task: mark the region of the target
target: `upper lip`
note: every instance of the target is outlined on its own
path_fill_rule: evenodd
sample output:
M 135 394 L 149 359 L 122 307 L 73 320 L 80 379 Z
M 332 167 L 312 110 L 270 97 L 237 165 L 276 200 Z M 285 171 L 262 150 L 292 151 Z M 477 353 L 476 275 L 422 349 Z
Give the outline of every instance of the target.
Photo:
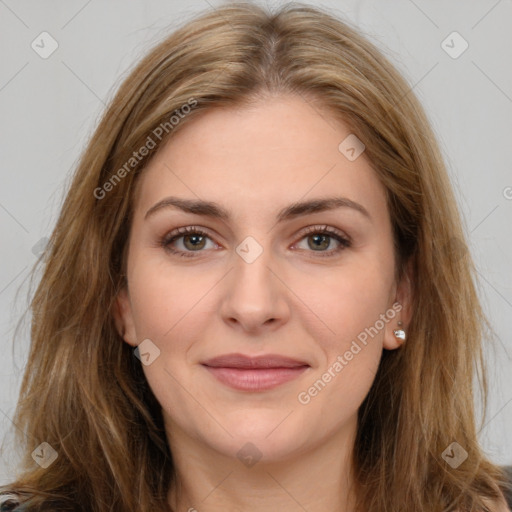
M 270 354 L 258 356 L 249 356 L 237 353 L 218 356 L 203 362 L 202 364 L 211 367 L 242 368 L 252 369 L 256 368 L 290 368 L 308 366 L 310 365 L 306 362 L 298 360 L 288 357 L 275 354 Z

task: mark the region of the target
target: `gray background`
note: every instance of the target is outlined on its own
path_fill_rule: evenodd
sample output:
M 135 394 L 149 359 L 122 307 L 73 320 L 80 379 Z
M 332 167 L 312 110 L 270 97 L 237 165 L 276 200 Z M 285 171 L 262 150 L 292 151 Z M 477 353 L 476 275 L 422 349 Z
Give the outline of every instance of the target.
M 223 3 L 211 0 L 166 1 L 162 0 L 74 0 L 32 1 L 0 0 L 0 109 L 1 171 L 0 208 L 1 263 L 0 268 L 0 324 L 2 356 L 0 360 L 0 433 L 2 437 L 3 460 L 0 464 L 0 484 L 13 477 L 16 446 L 12 441 L 12 417 L 28 349 L 28 322 L 13 346 L 14 327 L 27 305 L 28 273 L 53 226 L 73 169 L 105 106 L 132 65 L 158 41 L 193 14 Z M 479 438 L 490 459 L 501 464 L 512 464 L 512 343 L 509 320 L 512 315 L 512 171 L 512 41 L 512 4 L 511 0 L 458 1 L 382 0 L 311 2 L 329 8 L 341 17 L 353 22 L 391 59 L 408 80 L 425 107 L 438 138 L 449 169 L 469 237 L 471 252 L 477 265 L 481 299 L 498 337 L 495 345 L 486 344 L 485 353 L 490 375 L 490 405 Z M 42 59 L 30 45 L 43 31 L 48 31 L 60 46 L 48 59 Z M 455 30 L 469 43 L 468 49 L 457 58 L 448 55 L 440 44 Z M 461 48 L 461 40 L 448 41 L 455 51 Z M 283 4 L 269 0 L 268 5 Z

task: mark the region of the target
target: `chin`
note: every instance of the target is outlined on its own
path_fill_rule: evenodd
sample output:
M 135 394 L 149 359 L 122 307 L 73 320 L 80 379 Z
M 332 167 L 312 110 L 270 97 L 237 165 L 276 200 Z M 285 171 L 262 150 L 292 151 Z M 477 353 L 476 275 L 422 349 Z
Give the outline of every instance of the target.
M 245 408 L 228 415 L 224 416 L 225 425 L 227 430 L 238 437 L 244 437 L 248 439 L 269 440 L 282 437 L 288 438 L 297 434 L 298 426 L 295 425 L 297 418 L 294 418 L 297 414 L 292 413 L 293 407 L 283 407 L 278 409 Z
M 201 438 L 202 442 L 218 453 L 223 455 L 230 459 L 238 459 L 243 462 L 246 457 L 261 462 L 273 463 L 286 460 L 304 450 L 306 438 L 303 431 L 299 432 L 291 422 L 287 424 L 288 420 L 282 421 L 285 415 L 280 417 L 278 421 L 267 421 L 247 415 L 245 421 L 235 422 L 221 422 L 228 434 L 222 429 L 217 429 L 213 436 L 211 431 L 197 431 L 196 436 Z

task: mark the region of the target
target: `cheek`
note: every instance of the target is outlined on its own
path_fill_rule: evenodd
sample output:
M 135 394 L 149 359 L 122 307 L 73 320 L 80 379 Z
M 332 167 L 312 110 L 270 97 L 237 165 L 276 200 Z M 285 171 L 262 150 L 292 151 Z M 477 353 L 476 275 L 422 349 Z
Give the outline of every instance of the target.
M 139 339 L 150 338 L 164 345 L 164 340 L 171 338 L 176 341 L 170 348 L 178 349 L 180 345 L 179 340 L 187 340 L 180 332 L 193 318 L 194 322 L 202 319 L 201 310 L 208 292 L 218 280 L 217 276 L 206 270 L 202 273 L 198 270 L 186 270 L 175 265 L 158 254 L 157 258 L 146 257 L 139 260 L 134 258 L 130 276 L 130 291 L 134 313 L 134 319 Z
M 364 257 L 353 258 L 349 263 L 332 268 L 327 271 L 317 269 L 296 277 L 293 288 L 294 292 L 304 303 L 312 314 L 304 314 L 302 319 L 309 319 L 307 324 L 313 337 L 322 339 L 322 345 L 329 350 L 342 350 L 344 346 L 366 329 L 371 327 L 388 308 L 393 281 L 392 261 L 369 254 Z M 379 335 L 383 335 L 382 325 L 379 324 Z
M 195 402 L 190 400 L 190 391 L 195 396 L 201 396 L 201 390 L 193 391 L 193 382 L 188 363 L 190 349 L 204 341 L 205 335 L 212 320 L 212 315 L 205 310 L 208 303 L 208 292 L 218 281 L 218 277 L 206 271 L 202 274 L 192 270 L 186 271 L 173 266 L 168 261 L 166 265 L 146 259 L 143 265 L 138 266 L 134 264 L 131 275 L 130 286 L 135 324 L 139 341 L 148 338 L 154 342 L 160 351 L 159 356 L 149 365 L 143 366 L 143 370 L 150 387 L 161 405 L 167 410 L 193 410 Z M 191 417 L 201 411 L 190 412 Z
M 303 277 L 297 295 L 307 298 L 306 303 L 316 315 L 305 315 L 304 318 L 309 318 L 306 329 L 323 355 L 319 367 L 301 390 L 302 394 L 298 398 L 299 403 L 312 413 L 318 408 L 318 414 L 325 414 L 329 417 L 338 418 L 340 414 L 348 414 L 357 410 L 367 394 L 374 380 L 382 355 L 384 334 L 387 323 L 393 320 L 394 311 L 388 311 L 390 292 L 393 282 L 393 259 L 367 254 L 351 264 L 331 270 L 329 276 L 311 275 Z M 325 403 L 329 403 L 329 410 L 325 409 Z
M 332 282 L 308 297 L 312 304 L 316 304 L 317 318 L 313 315 L 307 329 L 322 354 L 322 359 L 319 366 L 300 390 L 295 399 L 313 423 L 317 422 L 323 430 L 335 429 L 357 411 L 373 384 L 382 354 L 385 325 L 381 315 L 385 315 L 388 306 L 389 286 L 379 271 L 379 265 L 372 267 L 366 266 L 364 272 L 349 272 L 337 279 L 334 275 Z

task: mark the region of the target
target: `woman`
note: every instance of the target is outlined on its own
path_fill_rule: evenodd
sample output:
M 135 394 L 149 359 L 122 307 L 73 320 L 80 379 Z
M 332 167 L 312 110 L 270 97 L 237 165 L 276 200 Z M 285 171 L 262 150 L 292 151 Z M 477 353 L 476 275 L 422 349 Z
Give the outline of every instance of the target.
M 303 5 L 289 5 L 272 15 L 255 6 L 231 4 L 190 21 L 153 50 L 124 81 L 84 153 L 51 238 L 43 275 L 33 301 L 32 346 L 14 422 L 26 433 L 24 473 L 5 490 L 16 494 L 27 510 L 170 511 L 262 510 L 425 511 L 505 511 L 506 474 L 486 457 L 478 443 L 472 392 L 474 364 L 486 392 L 481 342 L 486 322 L 475 291 L 474 271 L 447 174 L 427 118 L 408 85 L 380 52 L 354 29 L 323 11 Z

